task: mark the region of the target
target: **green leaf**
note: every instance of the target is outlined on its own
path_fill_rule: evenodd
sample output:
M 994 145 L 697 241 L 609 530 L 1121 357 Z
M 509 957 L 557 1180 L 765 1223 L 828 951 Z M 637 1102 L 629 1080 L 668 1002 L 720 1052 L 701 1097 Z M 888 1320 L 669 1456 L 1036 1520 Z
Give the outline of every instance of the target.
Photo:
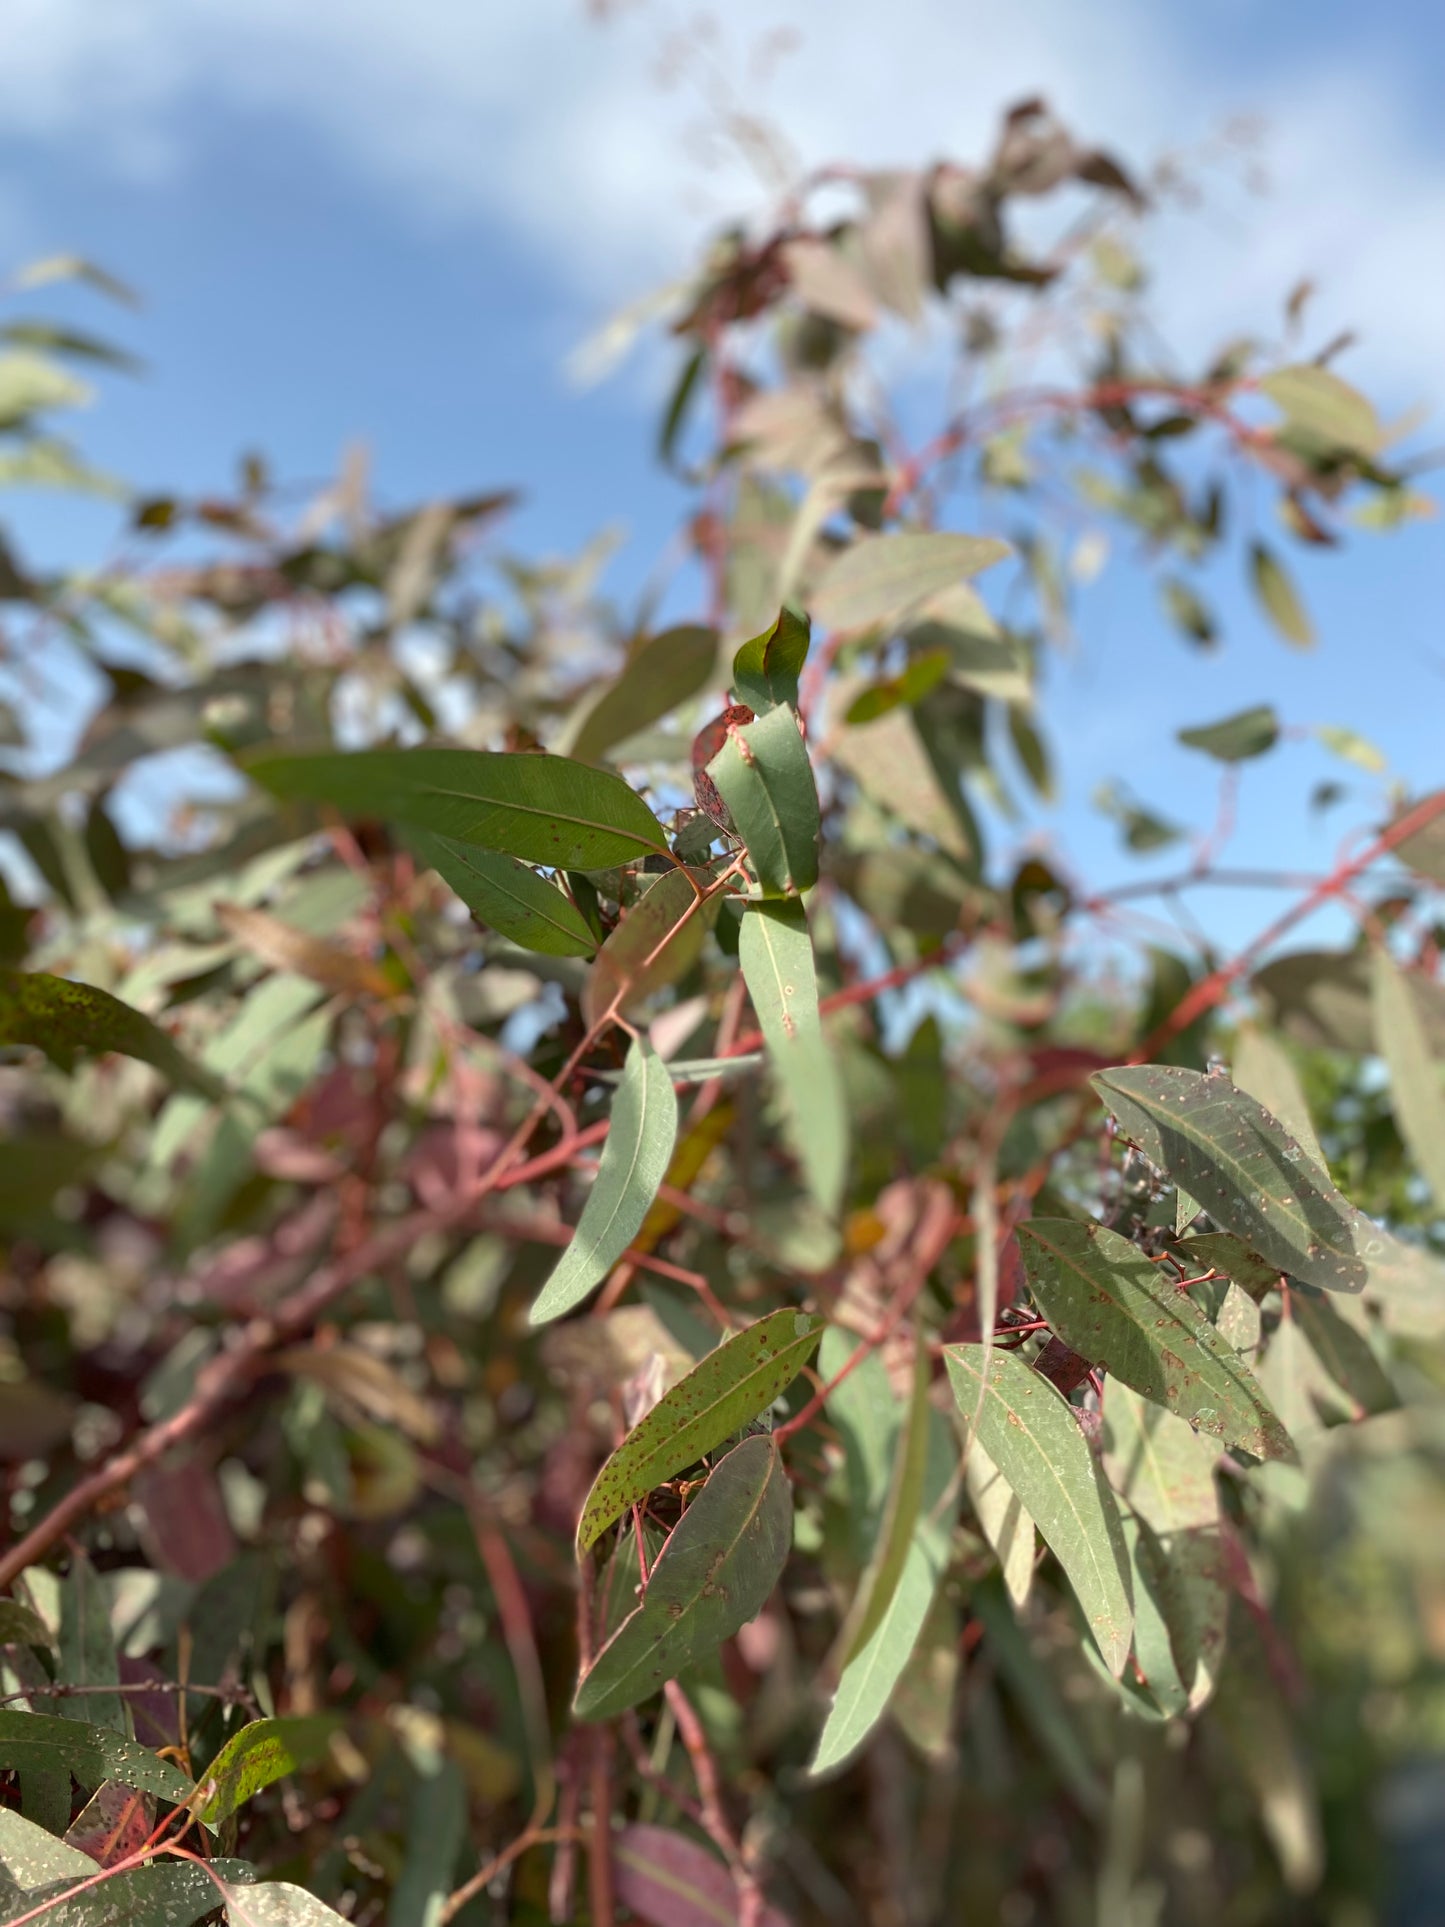
M 234 1927 L 349 1927 L 345 1918 L 308 1891 L 288 1882 L 268 1881 L 246 1886 L 240 1894 L 227 1893 L 227 1913 Z
M 1124 1530 L 1132 1565 L 1135 1612 L 1135 1658 L 1151 1695 L 1165 1715 L 1173 1717 L 1199 1709 L 1213 1693 L 1223 1659 L 1231 1593 L 1223 1544 L 1217 1527 L 1158 1535 L 1142 1517 L 1125 1517 Z
M 28 1606 L 17 1600 L 0 1597 L 0 1647 L 8 1644 L 27 1645 L 52 1649 L 57 1641 L 40 1617 Z
M 1300 647 L 1312 646 L 1316 638 L 1308 615 L 1284 566 L 1266 545 L 1256 542 L 1251 545 L 1250 556 L 1251 579 L 1256 593 L 1270 621 L 1286 640 Z
M 325 1758 L 332 1736 L 340 1729 L 341 1721 L 330 1714 L 264 1719 L 252 1722 L 236 1733 L 207 1768 L 201 1785 L 207 1790 L 198 1811 L 203 1822 L 214 1827 L 229 1817 L 257 1793 L 287 1775 L 312 1767 Z
M 192 1784 L 171 1762 L 126 1739 L 112 1728 L 84 1724 L 76 1720 L 0 1708 L 0 1763 L 24 1773 L 28 1767 L 64 1767 L 86 1788 L 95 1788 L 108 1778 L 177 1803 L 185 1801 L 192 1792 Z
M 721 907 L 716 898 L 699 905 L 700 892 L 712 881 L 707 873 L 676 868 L 658 877 L 623 915 L 600 949 L 582 990 L 581 1002 L 584 1019 L 589 1025 L 597 1024 L 608 1009 L 627 1014 L 646 997 L 685 976 L 701 954 L 706 929 Z
M 966 821 L 965 812 L 952 802 L 921 739 L 913 712 L 895 708 L 869 724 L 841 728 L 834 741 L 834 760 L 858 782 L 866 794 L 904 826 L 933 840 L 966 868 L 976 868 L 979 854 L 976 832 Z M 844 684 L 834 693 L 836 702 L 857 685 Z
M 66 1685 L 87 1688 L 116 1685 L 121 1680 L 106 1591 L 87 1554 L 81 1549 L 75 1553 L 61 1587 L 57 1669 L 58 1679 Z M 59 1716 L 91 1725 L 105 1727 L 130 1738 L 131 1724 L 121 1697 L 113 1692 L 84 1691 L 57 1708 Z
M 1421 828 L 1397 844 L 1394 850 L 1396 858 L 1433 883 L 1445 885 L 1445 811 L 1441 811 Z M 1407 815 L 1413 815 L 1425 804 L 1439 801 L 1445 792 L 1437 791 L 1420 798 L 1396 813 L 1392 823 Z
M 753 722 L 729 729 L 723 747 L 707 766 L 744 843 L 765 896 L 786 895 L 811 888 L 818 876 L 819 807 L 813 770 L 794 710 L 784 706 L 768 711 Z
M 809 617 L 785 605 L 771 628 L 741 645 L 734 657 L 732 673 L 733 699 L 761 713 L 778 706 L 798 707 L 800 677 L 808 653 L 811 627 Z
M 634 1037 L 613 1105 L 610 1130 L 603 1146 L 596 1177 L 572 1240 L 532 1306 L 529 1320 L 534 1327 L 561 1316 L 579 1305 L 609 1272 L 635 1238 L 665 1176 L 676 1141 L 678 1108 L 669 1071 L 648 1041 Z
M 467 1837 L 467 1788 L 457 1762 L 442 1756 L 423 1762 L 414 1761 L 406 1831 L 406 1857 L 392 1892 L 386 1918 L 387 1927 L 440 1927 L 442 1906 L 455 1885 L 454 1874 L 458 1855 Z
M 861 1563 L 874 1545 L 891 1484 L 895 1442 L 903 1414 L 880 1353 L 874 1348 L 827 1396 L 829 1418 L 842 1437 L 848 1496 L 848 1521 L 852 1542 Z M 831 1382 L 863 1342 L 839 1326 L 830 1326 L 823 1336 L 817 1370 L 825 1383 Z
M 196 1065 L 148 1018 L 103 990 L 50 974 L 0 969 L 0 1047 L 19 1045 L 38 1047 L 63 1070 L 70 1070 L 76 1053 L 115 1051 L 151 1064 L 173 1083 L 215 1099 L 225 1093 L 218 1081 Z
M 1183 745 L 1197 749 L 1226 764 L 1233 764 L 1265 753 L 1275 745 L 1279 736 L 1278 716 L 1271 705 L 1259 705 L 1231 715 L 1215 724 L 1180 730 L 1177 738 Z
M 1070 1347 L 1143 1396 L 1175 1412 L 1205 1432 L 1260 1458 L 1296 1459 L 1293 1446 L 1253 1376 L 1170 1273 L 1151 1261 L 1135 1244 L 1095 1223 L 1036 1218 L 1018 1228 L 1019 1245 L 1031 1292 L 1056 1334 Z
M 715 1348 L 652 1407 L 601 1467 L 582 1512 L 575 1537 L 580 1558 L 604 1531 L 663 1481 L 696 1462 L 747 1425 L 791 1384 L 817 1345 L 824 1321 L 786 1307 L 767 1316 Z
M 630 649 L 624 669 L 587 711 L 567 746 L 571 755 L 586 762 L 596 759 L 671 713 L 712 684 L 718 656 L 718 633 L 710 627 L 688 623 L 642 638 Z
M 1220 1458 L 1219 1449 L 1178 1415 L 1122 1386 L 1109 1386 L 1104 1413 L 1105 1463 L 1111 1482 L 1130 1507 L 1160 1535 L 1217 1525 L 1221 1513 L 1215 1470 Z
M 977 1521 L 998 1559 L 1005 1588 L 1016 1611 L 1024 1606 L 1032 1588 L 1036 1557 L 1036 1527 L 1032 1519 L 987 1452 L 979 1438 L 972 1439 L 964 1468 L 965 1482 Z
M 1386 766 L 1386 757 L 1374 744 L 1354 730 L 1342 726 L 1319 724 L 1314 727 L 1314 734 L 1319 742 L 1342 759 L 1372 774 L 1382 772 Z
M 553 884 L 510 856 L 414 829 L 404 838 L 425 865 L 435 871 L 481 922 L 524 949 L 551 955 L 588 957 L 598 946 L 591 930 L 574 904 Z
M 916 1427 L 923 1440 L 923 1478 L 911 1526 L 902 1546 L 902 1561 L 886 1597 L 866 1616 L 834 1693 L 827 1718 L 807 1771 L 813 1775 L 827 1773 L 854 1755 L 884 1714 L 922 1633 L 946 1568 L 958 1505 L 958 1448 L 943 1417 L 924 1401 Z
M 957 1345 L 944 1348 L 944 1359 L 965 1426 L 970 1426 L 978 1409 L 978 1437 L 1064 1569 L 1111 1672 L 1117 1677 L 1126 1663 L 1132 1635 L 1133 1616 L 1128 1558 L 1116 1503 L 1103 1479 L 1071 1407 L 1054 1386 L 1011 1353 L 994 1351 L 984 1380 L 984 1345 Z
M 1325 449 L 1372 457 L 1380 451 L 1384 433 L 1370 401 L 1328 369 L 1311 363 L 1285 367 L 1261 379 L 1261 390 L 1280 408 L 1290 426 L 1299 429 Z
M 12 428 L 24 422 L 32 415 L 54 408 L 82 406 L 93 398 L 93 391 L 48 357 L 24 350 L 0 353 L 0 430 Z
M 795 901 L 751 905 L 743 914 L 739 942 L 739 963 L 761 1027 L 784 1104 L 793 1148 L 800 1160 L 810 1190 L 824 1212 L 835 1214 L 841 1203 L 848 1165 L 848 1113 L 835 1055 L 828 1049 L 821 1025 L 814 958 L 803 905 Z
M 1368 1282 L 1371 1259 L 1385 1256 L 1385 1235 L 1347 1201 L 1277 1120 L 1227 1079 L 1170 1067 L 1132 1067 L 1097 1073 L 1090 1079 L 1126 1135 L 1152 1161 L 1189 1190 L 1211 1217 L 1279 1270 L 1327 1290 L 1360 1292 Z
M 642 1602 L 599 1653 L 577 1689 L 573 1710 L 579 1719 L 608 1720 L 656 1692 L 664 1684 L 707 1656 L 761 1610 L 783 1570 L 792 1541 L 792 1491 L 771 1438 L 759 1435 L 744 1440 L 719 1463 L 670 1535 L 650 1575 Z
M 1160 581 L 1160 590 L 1166 613 L 1187 638 L 1202 647 L 1212 647 L 1218 638 L 1218 626 L 1212 611 L 1189 583 L 1179 577 L 1169 576 Z
M 1320 1168 L 1326 1168 L 1326 1158 L 1315 1133 L 1307 1102 L 1291 1061 L 1279 1042 L 1253 1023 L 1241 1025 L 1233 1044 L 1231 1080 L 1285 1126 Z
M 1445 1210 L 1445 1092 L 1440 1065 L 1435 1061 L 1408 984 L 1388 950 L 1379 945 L 1372 955 L 1372 1003 L 1376 1036 L 1389 1072 L 1392 1104 L 1399 1131 L 1437 1206 Z
M 214 1860 L 205 1865 L 164 1859 L 99 1878 L 101 1870 L 93 1858 L 36 1827 L 13 1812 L 0 1807 L 0 1904 L 7 1904 L 7 1919 L 38 1909 L 43 1927 L 185 1927 L 218 1909 L 217 1880 L 249 1891 L 253 1872 L 242 1860 Z M 234 1920 L 247 1920 L 239 1896 Z
M 857 540 L 825 568 L 808 600 L 813 618 L 828 629 L 855 630 L 895 625 L 925 601 L 964 578 L 973 576 L 1010 554 L 1009 545 L 993 539 L 956 534 L 898 532 Z
M 1369 1416 L 1396 1409 L 1401 1401 L 1364 1334 L 1345 1320 L 1328 1299 L 1300 1288 L 1290 1295 L 1291 1314 L 1321 1366 L 1347 1395 L 1356 1416 Z
M 620 776 L 563 757 L 531 752 L 487 752 L 428 748 L 287 754 L 269 748 L 241 759 L 244 771 L 278 798 L 332 806 L 350 816 L 396 823 L 554 868 L 593 871 L 666 851 L 665 834 L 647 806 Z

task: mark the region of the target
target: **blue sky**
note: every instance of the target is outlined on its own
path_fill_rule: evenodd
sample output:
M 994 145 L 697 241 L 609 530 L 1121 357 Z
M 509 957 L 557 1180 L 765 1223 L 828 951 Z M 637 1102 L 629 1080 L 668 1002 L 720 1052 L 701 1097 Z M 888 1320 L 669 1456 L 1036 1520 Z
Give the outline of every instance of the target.
M 1301 273 L 1320 281 L 1315 340 L 1351 322 L 1363 343 L 1341 367 L 1395 409 L 1431 405 L 1434 442 L 1445 444 L 1445 135 L 1431 83 L 1445 59 L 1445 16 L 1423 0 L 1368 10 L 1342 4 L 1040 0 L 1006 9 L 939 0 L 737 0 L 680 85 L 658 83 L 659 49 L 696 11 L 623 0 L 600 25 L 574 0 L 116 0 L 7 0 L 0 74 L 0 255 L 12 262 L 64 248 L 93 254 L 141 289 L 147 306 L 115 328 L 150 364 L 143 383 L 112 382 L 82 429 L 88 452 L 144 485 L 216 486 L 243 448 L 264 449 L 282 477 L 322 480 L 351 440 L 370 443 L 379 492 L 397 502 L 464 488 L 518 485 L 527 498 L 513 531 L 522 549 L 568 551 L 619 517 L 630 535 L 607 580 L 625 598 L 673 529 L 682 498 L 650 460 L 660 361 L 643 357 L 604 385 L 580 392 L 564 371 L 569 352 L 620 303 L 680 271 L 713 221 L 757 201 L 756 184 L 734 164 L 706 164 L 697 131 L 720 96 L 778 118 L 802 159 L 906 163 L 982 152 L 1001 104 L 1040 89 L 1084 132 L 1144 164 L 1165 147 L 1205 144 L 1233 111 L 1264 116 L 1270 193 L 1254 198 L 1222 183 L 1203 212 L 1162 221 L 1154 244 L 1160 307 L 1172 339 L 1189 348 L 1271 315 Z M 1065 810 L 1054 827 L 1092 877 L 1140 874 L 1085 803 L 1102 774 L 1121 771 L 1144 797 L 1197 823 L 1210 816 L 1210 766 L 1172 744 L 1172 729 L 1271 699 L 1290 723 L 1346 722 L 1380 743 L 1396 776 L 1423 788 L 1445 776 L 1445 524 L 1436 522 L 1299 565 L 1321 638 L 1309 657 L 1282 648 L 1235 586 L 1221 590 L 1230 644 L 1220 658 L 1193 659 L 1166 630 L 1119 552 L 1083 604 L 1078 654 L 1050 672 L 1050 705 L 1062 743 Z M 1349 814 L 1312 820 L 1301 800 L 1315 779 L 1351 773 L 1304 745 L 1247 771 L 1235 861 L 1321 868 Z M 100 540 L 104 518 L 27 502 L 22 526 L 42 552 Z M 1270 906 L 1257 901 L 1208 907 L 1226 937 L 1248 935 Z M 796 43 L 769 66 L 758 53 L 775 27 L 791 27 Z

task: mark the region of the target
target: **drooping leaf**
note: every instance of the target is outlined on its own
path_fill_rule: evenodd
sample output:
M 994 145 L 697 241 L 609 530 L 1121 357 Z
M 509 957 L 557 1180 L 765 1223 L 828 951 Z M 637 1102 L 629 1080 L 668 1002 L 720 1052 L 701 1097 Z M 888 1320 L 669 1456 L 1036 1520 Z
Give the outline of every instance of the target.
M 239 1893 L 226 1892 L 228 1917 L 235 1927 L 348 1927 L 345 1918 L 305 1889 L 288 1882 L 265 1881 L 244 1886 Z
M 601 1467 L 581 1514 L 575 1539 L 580 1557 L 616 1519 L 665 1480 L 691 1465 L 739 1431 L 780 1396 L 802 1368 L 818 1342 L 824 1321 L 786 1307 L 767 1316 L 718 1346 L 659 1400 Z
M 1276 555 L 1263 543 L 1255 542 L 1249 551 L 1252 584 L 1265 612 L 1276 629 L 1286 640 L 1297 646 L 1309 648 L 1315 641 L 1313 626 L 1289 575 Z
M 45 1927 L 185 1927 L 216 1910 L 226 1887 L 238 1888 L 236 1921 L 245 1921 L 240 1894 L 249 1894 L 254 1872 L 244 1861 L 220 1859 L 203 1864 L 167 1858 L 99 1878 L 101 1870 L 94 1858 L 50 1835 L 8 1809 L 0 1808 L 0 1906 L 6 1907 L 5 1919 L 14 1919 L 36 1910 Z
M 1314 735 L 1325 747 L 1345 761 L 1375 775 L 1386 768 L 1386 757 L 1374 744 L 1353 729 L 1337 725 L 1317 724 L 1314 728 Z
M 607 1720 L 641 1701 L 710 1653 L 760 1611 L 780 1576 L 792 1542 L 792 1493 L 772 1439 L 759 1435 L 744 1440 L 720 1461 L 669 1537 L 651 1573 L 642 1602 L 600 1652 L 578 1686 L 573 1711 L 583 1720 Z
M 307 977 L 326 988 L 350 996 L 388 997 L 395 988 L 381 967 L 369 959 L 299 929 L 265 911 L 241 905 L 221 903 L 217 907 L 217 921 L 245 949 L 277 969 Z
M 733 1875 L 715 1853 L 687 1835 L 649 1823 L 629 1823 L 615 1837 L 612 1843 L 617 1898 L 640 1920 L 654 1927 L 734 1927 L 739 1917 L 739 1897 Z M 786 1916 L 766 1904 L 754 1916 L 758 1927 L 790 1927 Z
M 1344 1199 L 1328 1178 L 1270 1114 L 1226 1079 L 1171 1067 L 1132 1067 L 1096 1073 L 1091 1080 L 1125 1133 L 1155 1163 L 1185 1186 L 1215 1220 L 1278 1269 L 1327 1290 L 1358 1292 L 1367 1284 L 1371 1260 L 1386 1255 L 1383 1233 Z
M 124 1738 L 112 1728 L 85 1724 L 78 1720 L 0 1708 L 0 1761 L 25 1773 L 27 1767 L 60 1767 L 70 1772 L 85 1787 L 95 1787 L 110 1779 L 175 1802 L 185 1802 L 192 1790 L 191 1782 L 171 1762 Z
M 620 1258 L 640 1228 L 666 1174 L 676 1141 L 678 1110 L 670 1074 L 650 1043 L 637 1037 L 630 1046 L 624 1072 L 613 1103 L 611 1123 L 591 1189 L 572 1240 L 533 1303 L 529 1321 L 535 1326 L 562 1316 L 584 1300 Z
M 438 874 L 481 922 L 526 950 L 561 956 L 588 956 L 597 948 L 597 941 L 580 911 L 557 887 L 511 856 L 412 828 L 405 839 L 422 862 Z
M 341 1726 L 340 1719 L 329 1714 L 262 1719 L 244 1726 L 222 1749 L 206 1771 L 202 1784 L 206 1791 L 198 1812 L 207 1825 L 219 1825 L 261 1790 L 288 1775 L 318 1764 L 326 1755 L 331 1739 Z
M 910 1421 L 908 1434 L 922 1437 L 922 1472 L 907 1532 L 902 1533 L 903 1513 L 897 1513 L 898 1535 L 890 1533 L 886 1514 L 877 1562 L 863 1582 L 868 1598 L 808 1771 L 816 1776 L 832 1770 L 856 1753 L 884 1713 L 919 1640 L 947 1564 L 957 1500 L 957 1446 L 943 1417 L 924 1398 Z M 901 1541 L 902 1557 L 894 1561 L 893 1546 Z M 916 1455 L 905 1446 L 904 1457 L 910 1461 Z
M 244 771 L 278 798 L 331 806 L 349 816 L 391 822 L 556 869 L 599 870 L 667 850 L 663 830 L 643 801 L 620 776 L 562 757 L 530 752 L 509 753 L 427 748 L 300 754 L 266 749 L 243 758 Z
M 758 715 L 776 706 L 798 707 L 800 675 L 809 649 L 810 623 L 807 616 L 785 605 L 771 628 L 741 645 L 734 657 L 732 675 L 734 702 L 749 705 Z
M 834 743 L 834 760 L 856 779 L 867 795 L 905 827 L 926 836 L 970 871 L 978 867 L 979 847 L 975 831 L 950 798 L 922 742 L 912 712 L 895 708 L 866 725 L 844 727 Z
M 1221 1515 L 1215 1473 L 1220 1456 L 1217 1446 L 1172 1411 L 1143 1398 L 1125 1386 L 1110 1386 L 1106 1393 L 1104 1417 L 1105 1462 L 1111 1482 L 1130 1507 L 1161 1535 L 1215 1525 Z
M 841 1201 L 848 1163 L 848 1115 L 834 1054 L 829 1051 L 822 1031 L 814 959 L 805 910 L 798 900 L 751 905 L 744 913 L 739 939 L 739 962 L 765 1039 L 789 1123 L 791 1141 L 814 1197 L 825 1212 L 835 1213 Z
M 848 1519 L 853 1546 L 862 1564 L 875 1544 L 896 1458 L 894 1447 L 903 1414 L 879 1351 L 872 1349 L 828 1395 L 828 1416 L 842 1437 L 848 1496 Z M 839 1326 L 830 1326 L 824 1334 L 817 1368 L 826 1385 L 832 1381 L 863 1342 Z
M 84 1690 L 58 1707 L 61 1716 L 94 1726 L 106 1727 L 128 1738 L 132 1729 L 121 1696 L 95 1688 L 115 1687 L 120 1681 L 119 1664 L 106 1593 L 87 1552 L 75 1552 L 60 1591 L 60 1616 L 57 1663 L 58 1677 L 65 1684 Z
M 783 896 L 811 888 L 818 876 L 819 805 L 813 771 L 795 712 L 784 704 L 728 731 L 723 745 L 706 768 L 736 826 L 765 896 Z
M 1273 747 L 1280 737 L 1278 716 L 1271 705 L 1259 705 L 1231 715 L 1212 725 L 1183 729 L 1178 732 L 1178 740 L 1187 747 L 1195 748 L 1226 764 L 1234 764 L 1263 754 Z
M 985 1382 L 983 1345 L 945 1346 L 944 1358 L 957 1402 L 966 1426 L 978 1411 L 978 1435 L 989 1455 L 1033 1519 L 1067 1575 L 1110 1670 L 1118 1677 L 1128 1657 L 1133 1621 L 1128 1560 L 1118 1510 L 1070 1406 L 1053 1385 L 1010 1352 L 994 1351 Z
M 1394 851 L 1396 857 L 1431 882 L 1445 885 L 1445 808 L 1441 810 L 1422 827 L 1396 844 Z M 1445 801 L 1445 792 L 1438 791 L 1416 800 L 1397 813 L 1390 826 L 1407 815 L 1414 815 L 1423 805 Z
M 641 638 L 629 652 L 626 663 L 616 679 L 587 710 L 568 746 L 570 754 L 584 761 L 594 760 L 663 718 L 709 686 L 717 664 L 718 638 L 715 629 L 688 623 Z
M 1280 408 L 1289 426 L 1303 431 L 1311 442 L 1317 442 L 1324 451 L 1337 450 L 1372 458 L 1380 449 L 1383 431 L 1371 402 L 1329 369 L 1309 363 L 1280 368 L 1260 381 L 1261 390 Z
M 1407 982 L 1388 950 L 1382 944 L 1374 950 L 1372 969 L 1372 1003 L 1376 1036 L 1389 1071 L 1392 1103 L 1400 1133 L 1438 1206 L 1445 1210 L 1445 1074 L 1434 1056 Z
M 439 1927 L 443 1905 L 456 1883 L 452 1877 L 467 1831 L 467 1786 L 455 1760 L 437 1754 L 424 1761 L 412 1760 L 411 1790 L 407 1808 L 406 1857 L 393 1889 L 387 1915 L 387 1927 Z
M 1397 1408 L 1400 1400 L 1365 1334 L 1343 1318 L 1330 1300 L 1301 1289 L 1291 1293 L 1291 1312 L 1316 1359 L 1346 1395 L 1358 1416 L 1370 1416 Z
M 1315 1132 L 1303 1090 L 1290 1059 L 1278 1041 L 1255 1024 L 1242 1024 L 1234 1042 L 1231 1076 L 1235 1086 L 1252 1097 L 1293 1135 L 1317 1166 L 1326 1169 L 1326 1159 Z
M 1181 1531 L 1162 1538 L 1141 1517 L 1125 1517 L 1124 1528 L 1131 1559 L 1135 1610 L 1135 1658 L 1149 1692 L 1167 1717 L 1199 1709 L 1212 1695 L 1221 1668 L 1231 1595 L 1222 1540 L 1217 1528 Z
M 56 1642 L 55 1637 L 38 1614 L 20 1600 L 0 1597 L 0 1645 L 20 1644 L 52 1649 Z
M 826 567 L 808 599 L 813 618 L 829 629 L 857 630 L 895 625 L 934 595 L 1000 561 L 1010 553 L 1008 545 L 997 540 L 956 534 L 896 532 L 857 540 Z
M 701 905 L 698 898 L 710 879 L 706 873 L 677 868 L 658 877 L 622 917 L 599 950 L 583 989 L 581 1001 L 585 1021 L 592 1026 L 610 1009 L 625 1015 L 647 996 L 684 976 L 700 956 L 708 923 L 715 918 L 718 906 L 715 899 Z
M 1066 1344 L 1145 1397 L 1176 1412 L 1203 1431 L 1262 1458 L 1295 1459 L 1292 1444 L 1251 1373 L 1168 1271 L 1153 1262 L 1135 1244 L 1096 1223 L 1036 1218 L 1019 1228 L 1018 1239 L 1031 1292 L 1055 1332 Z
M 1032 1587 L 1036 1558 L 1036 1530 L 1033 1520 L 978 1438 L 973 1438 L 965 1464 L 965 1481 L 974 1513 L 987 1541 L 997 1555 L 1005 1588 L 1016 1610 L 1024 1607 Z
M 191 1061 L 151 1020 L 102 989 L 44 973 L 0 969 L 0 1046 L 36 1046 L 63 1070 L 70 1069 L 77 1053 L 115 1051 L 153 1065 L 175 1084 L 213 1099 L 225 1094 L 216 1079 Z

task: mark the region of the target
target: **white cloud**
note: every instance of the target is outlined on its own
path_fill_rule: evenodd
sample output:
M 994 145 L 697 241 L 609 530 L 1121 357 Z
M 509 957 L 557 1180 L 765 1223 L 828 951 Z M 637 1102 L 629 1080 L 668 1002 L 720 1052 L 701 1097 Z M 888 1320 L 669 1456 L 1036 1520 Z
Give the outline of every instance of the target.
M 181 166 L 218 108 L 282 117 L 314 131 L 341 162 L 419 221 L 502 223 L 555 267 L 560 288 L 593 312 L 678 269 L 710 223 L 758 198 L 757 182 L 736 158 L 709 172 L 689 158 L 702 114 L 696 85 L 663 90 L 657 80 L 659 44 L 684 17 L 655 0 L 634 0 L 601 26 L 573 0 L 182 0 L 8 0 L 0 111 L 11 136 L 137 176 Z M 1341 48 L 1333 71 L 1317 64 L 1264 83 L 1263 98 L 1240 99 L 1253 80 L 1249 11 L 1205 20 L 1135 0 L 1046 0 L 967 13 L 950 0 L 732 0 L 710 70 L 725 75 L 741 103 L 778 122 L 804 161 L 906 162 L 982 151 L 1002 103 L 1042 90 L 1082 132 L 1143 161 L 1169 142 L 1199 140 L 1230 109 L 1261 106 L 1272 124 L 1273 196 L 1223 220 L 1208 214 L 1169 224 L 1163 266 L 1177 268 L 1190 305 L 1165 317 L 1192 341 L 1256 321 L 1302 272 L 1319 277 L 1330 322 L 1359 322 L 1368 344 L 1356 367 L 1403 396 L 1442 393 L 1439 343 L 1445 333 L 1445 149 L 1410 137 L 1391 76 Z M 760 84 L 749 78 L 749 56 L 778 25 L 794 28 L 800 45 Z

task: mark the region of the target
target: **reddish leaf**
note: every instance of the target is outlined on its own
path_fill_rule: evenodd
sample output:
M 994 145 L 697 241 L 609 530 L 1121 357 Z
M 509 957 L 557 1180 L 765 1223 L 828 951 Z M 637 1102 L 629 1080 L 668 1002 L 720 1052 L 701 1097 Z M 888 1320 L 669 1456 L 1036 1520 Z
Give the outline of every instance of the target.
M 617 1898 L 650 1927 L 734 1927 L 739 1919 L 739 1893 L 729 1870 L 712 1851 L 676 1831 L 654 1825 L 634 1824 L 623 1829 L 613 1845 Z M 767 1905 L 755 1917 L 761 1927 L 791 1927 L 787 1915 Z

